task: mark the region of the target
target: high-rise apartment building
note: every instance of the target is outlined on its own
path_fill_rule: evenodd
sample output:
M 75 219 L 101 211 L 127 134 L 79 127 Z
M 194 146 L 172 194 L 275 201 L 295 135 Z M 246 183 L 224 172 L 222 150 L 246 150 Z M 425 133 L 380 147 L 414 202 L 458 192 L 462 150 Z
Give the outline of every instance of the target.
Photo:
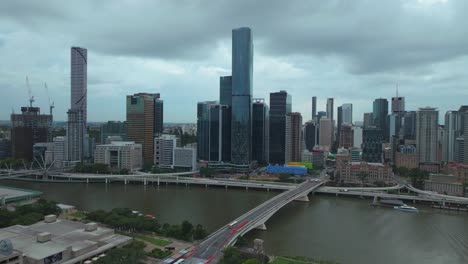
M 400 97 L 396 96 L 398 97 L 392 97 L 391 108 L 391 112 L 394 113 L 401 113 L 405 111 L 405 97 Z
M 12 126 L 11 131 L 11 136 L 12 156 L 16 159 L 23 159 L 29 161 L 33 161 L 33 146 L 35 143 L 48 142 L 50 126 L 53 116 L 40 114 L 40 108 L 36 107 L 21 107 L 21 114 L 11 114 L 11 121 Z
M 437 162 L 438 131 L 438 112 L 436 108 L 426 107 L 424 108 L 419 108 L 416 114 L 416 146 L 420 164 L 421 163 L 433 163 Z
M 65 160 L 72 162 L 77 162 L 82 161 L 84 157 L 85 147 L 85 131 L 84 127 L 83 114 L 82 110 L 76 109 L 70 109 L 67 113 L 67 120 L 66 137 Z
M 253 99 L 252 116 L 252 160 L 254 160 L 261 164 L 268 164 L 269 160 L 269 109 L 264 99 Z
M 230 108 L 226 105 L 221 105 L 215 101 L 210 101 L 206 102 L 200 102 L 197 106 L 197 155 L 198 159 L 213 162 L 229 162 L 231 159 L 231 149 L 230 132 L 231 134 L 230 125 Z
M 73 162 L 82 161 L 85 157 L 85 144 L 87 144 L 85 134 L 86 136 L 87 118 L 87 50 L 79 47 L 71 47 L 71 76 L 70 80 L 71 86 L 71 106 L 67 114 L 68 118 L 66 135 L 67 139 L 66 150 L 66 161 L 75 161 Z
M 317 111 L 317 98 L 318 97 L 314 96 L 312 98 L 312 114 L 311 119 L 316 121 Z
M 286 126 L 285 141 L 286 139 L 285 146 L 285 163 L 292 162 L 300 162 L 302 157 L 302 117 L 300 113 L 294 113 L 290 113 L 286 115 Z
M 455 151 L 456 139 L 463 134 L 463 128 L 461 128 L 461 123 L 462 115 L 457 111 L 447 111 L 445 115 L 445 128 L 444 126 L 445 131 L 443 140 L 442 145 L 442 157 L 443 161 L 451 162 L 449 161 L 455 161 Z
M 154 160 L 154 138 L 162 133 L 162 126 L 163 120 L 159 120 L 162 116 L 161 105 L 160 94 L 139 93 L 132 95 L 127 95 L 126 107 L 127 129 L 127 139 L 133 141 L 137 144 L 141 144 L 143 149 L 143 160 L 145 164 L 153 164 Z
M 269 121 L 270 129 L 269 146 L 270 156 L 269 154 L 270 163 L 277 164 L 285 164 L 284 156 L 285 158 L 285 146 L 286 138 L 285 140 L 286 126 L 286 115 L 291 113 L 291 96 L 285 91 L 282 91 L 274 93 L 270 93 L 270 123 Z
M 382 130 L 384 138 L 384 140 L 388 142 L 389 140 L 389 133 L 387 120 L 388 112 L 388 103 L 387 99 L 381 98 L 379 98 L 374 100 L 373 105 L 373 125 Z
M 253 75 L 253 50 L 252 33 L 250 28 L 244 27 L 232 30 L 232 93 L 231 138 L 231 163 L 238 165 L 249 165 L 251 160 L 252 120 L 252 99 L 253 89 L 252 85 Z

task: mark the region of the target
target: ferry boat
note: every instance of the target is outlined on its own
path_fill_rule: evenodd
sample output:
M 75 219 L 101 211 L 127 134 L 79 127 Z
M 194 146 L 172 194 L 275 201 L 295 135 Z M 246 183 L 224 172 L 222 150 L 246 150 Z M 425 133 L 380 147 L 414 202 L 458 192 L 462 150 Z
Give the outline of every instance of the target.
M 401 205 L 403 206 L 395 206 L 394 209 L 403 211 L 414 212 L 418 212 L 418 209 L 414 207 L 406 205 Z

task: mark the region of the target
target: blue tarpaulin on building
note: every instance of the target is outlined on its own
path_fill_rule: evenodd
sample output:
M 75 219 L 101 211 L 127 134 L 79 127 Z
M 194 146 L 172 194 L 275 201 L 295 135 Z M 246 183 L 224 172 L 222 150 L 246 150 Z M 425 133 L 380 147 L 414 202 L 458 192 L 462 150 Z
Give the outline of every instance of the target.
M 277 174 L 282 174 L 280 173 L 288 174 L 303 175 L 307 174 L 307 168 L 303 167 L 295 166 L 275 166 L 271 165 L 267 167 L 267 171 L 268 173 Z

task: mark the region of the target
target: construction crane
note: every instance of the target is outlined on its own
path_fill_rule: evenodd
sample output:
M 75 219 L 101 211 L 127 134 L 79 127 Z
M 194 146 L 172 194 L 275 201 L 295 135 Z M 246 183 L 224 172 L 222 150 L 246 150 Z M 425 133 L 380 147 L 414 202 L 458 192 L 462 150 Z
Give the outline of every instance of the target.
M 51 100 L 49 94 L 47 83 L 44 83 L 45 89 L 46 89 L 46 93 L 48 98 L 49 105 L 50 115 L 52 115 L 54 106 L 54 102 L 51 102 Z
M 35 100 L 34 101 L 34 96 L 32 96 L 32 91 L 30 85 L 28 76 L 26 76 L 26 83 L 28 91 L 28 97 L 30 105 L 31 108 L 32 106 L 32 105 Z

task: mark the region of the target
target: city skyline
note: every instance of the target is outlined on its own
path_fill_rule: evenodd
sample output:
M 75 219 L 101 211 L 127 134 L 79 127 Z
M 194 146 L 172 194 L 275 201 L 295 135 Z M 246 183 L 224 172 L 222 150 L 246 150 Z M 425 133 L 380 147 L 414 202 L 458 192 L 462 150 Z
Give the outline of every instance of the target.
M 353 120 L 360 120 L 363 113 L 371 111 L 371 100 L 378 97 L 391 98 L 398 82 L 399 93 L 407 98 L 407 109 L 412 110 L 429 105 L 437 107 L 441 113 L 458 108 L 467 92 L 468 77 L 462 71 L 468 63 L 466 49 L 453 48 L 453 43 L 465 47 L 463 39 L 464 33 L 451 30 L 465 21 L 460 15 L 468 8 L 460 2 L 430 1 L 386 2 L 387 8 L 378 8 L 380 13 L 375 26 L 379 29 L 375 38 L 369 39 L 355 28 L 346 27 L 346 21 L 352 18 L 363 23 L 370 15 L 359 11 L 359 2 L 352 5 L 297 2 L 307 10 L 323 10 L 329 24 L 315 17 L 308 18 L 305 11 L 285 9 L 279 4 L 246 4 L 247 18 L 240 15 L 239 4 L 220 3 L 197 15 L 189 15 L 186 29 L 174 28 L 171 35 L 164 30 L 176 26 L 176 21 L 164 14 L 159 15 L 167 20 L 163 23 L 139 20 L 136 15 L 144 9 L 153 9 L 150 3 L 127 6 L 124 14 L 105 5 L 87 3 L 77 8 L 58 5 L 54 2 L 28 3 L 28 9 L 22 1 L 12 4 L 0 4 L 2 11 L 0 31 L 0 54 L 6 63 L 1 68 L 0 85 L 9 97 L 0 99 L 0 120 L 7 120 L 12 108 L 16 109 L 27 104 L 27 92 L 23 78 L 29 75 L 37 105 L 45 112 L 49 105 L 43 86 L 44 81 L 48 83 L 50 96 L 55 103 L 54 120 L 65 121 L 69 95 L 69 50 L 72 45 L 88 48 L 90 60 L 88 64 L 88 103 L 89 121 L 125 120 L 125 95 L 140 92 L 163 93 L 166 103 L 165 120 L 176 122 L 196 122 L 196 102 L 210 99 L 203 94 L 217 94 L 220 76 L 230 75 L 230 29 L 242 26 L 250 27 L 257 40 L 255 47 L 253 97 L 266 99 L 271 91 L 287 90 L 293 99 L 293 111 L 302 113 L 305 121 L 310 119 L 311 96 L 318 96 L 318 110 L 324 110 L 326 97 L 335 97 L 335 105 L 353 103 Z M 93 28 L 94 34 L 75 29 L 79 26 L 91 27 L 90 22 L 105 22 L 99 16 L 105 10 L 116 16 L 124 16 L 134 22 L 134 26 L 124 27 L 116 34 L 103 23 Z M 393 12 L 398 12 L 400 18 L 416 18 L 408 24 L 407 19 L 396 20 L 402 28 L 409 27 L 415 32 L 413 36 L 384 24 L 395 16 Z M 203 5 L 184 6 L 176 3 L 162 3 L 159 10 L 178 10 L 185 15 L 188 8 L 201 9 Z M 283 17 L 298 16 L 298 21 L 275 26 L 273 17 L 279 10 L 284 11 Z M 223 14 L 227 19 L 213 28 L 202 14 Z M 452 32 L 451 36 L 429 34 L 428 29 L 432 27 L 443 32 Z M 263 21 L 247 16 L 265 8 Z M 136 41 L 115 44 L 116 40 L 108 35 L 118 38 L 133 37 Z M 208 30 L 203 34 L 191 33 L 191 24 Z M 400 44 L 397 48 L 385 41 L 398 35 Z M 103 99 L 113 102 L 108 109 L 98 109 Z M 342 8 L 350 12 L 344 19 L 337 18 Z M 178 104 L 190 105 L 184 112 L 179 111 Z M 368 45 L 338 45 L 357 42 Z M 428 43 L 425 39 L 429 35 L 436 39 Z M 449 15 L 454 18 L 448 22 L 443 19 Z M 419 55 L 407 57 L 403 54 L 413 53 Z M 159 25 L 150 29 L 146 24 Z M 329 34 L 320 33 L 326 27 Z M 152 41 L 143 41 L 143 35 Z M 90 18 L 84 21 L 82 14 Z M 345 32 L 357 32 L 353 36 Z M 340 25 L 348 30 L 339 30 Z M 287 32 L 288 38 L 281 37 Z

